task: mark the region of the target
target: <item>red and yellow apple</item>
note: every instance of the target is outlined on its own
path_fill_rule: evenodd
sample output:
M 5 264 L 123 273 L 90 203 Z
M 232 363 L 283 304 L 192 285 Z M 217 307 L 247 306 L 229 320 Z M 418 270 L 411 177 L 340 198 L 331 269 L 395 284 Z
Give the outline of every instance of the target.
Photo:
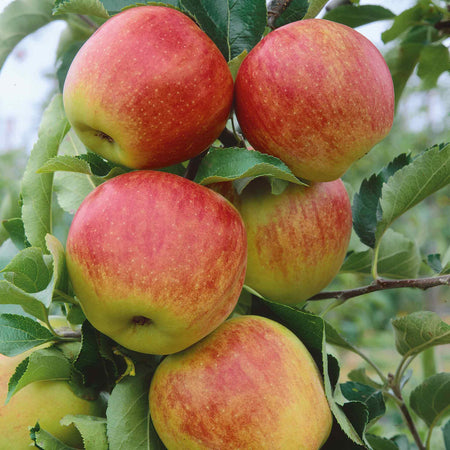
M 271 195 L 269 184 L 263 179 L 256 179 L 244 190 L 239 200 L 238 207 L 246 227 L 248 244 L 248 263 L 245 283 L 268 299 L 285 304 L 295 304 L 307 299 L 319 292 L 328 285 L 338 272 L 345 257 L 352 229 L 352 215 L 350 201 L 341 179 L 330 182 L 314 183 L 309 187 L 290 184 L 281 195 Z
M 246 259 L 246 238 L 244 225 L 238 211 L 222 196 L 187 179 L 167 173 L 152 171 L 135 171 L 114 178 L 99 186 L 86 197 L 73 219 L 67 239 L 67 265 L 72 285 L 87 318 L 94 327 L 129 349 L 149 354 L 167 354 L 179 351 L 201 339 L 222 323 L 232 311 L 239 297 L 245 275 Z
M 166 357 L 157 368 L 151 383 L 149 398 L 151 416 L 157 432 L 167 449 L 200 449 L 317 450 L 326 440 L 331 430 L 332 416 L 324 392 L 321 377 L 312 357 L 299 339 L 289 330 L 277 322 L 257 316 L 241 316 L 227 321 L 211 334 L 193 346 L 179 353 Z
M 64 105 L 68 119 L 83 143 L 91 150 L 112 161 L 137 169 L 163 167 L 189 159 L 203 151 L 217 138 L 224 128 L 230 112 L 233 93 L 233 80 L 225 59 L 211 39 L 188 17 L 175 9 L 159 6 L 141 6 L 126 10 L 108 20 L 87 40 L 74 59 L 68 72 L 64 87 Z
M 239 68 L 235 88 L 235 112 L 244 135 L 255 149 L 275 156 L 283 160 L 298 177 L 313 181 L 330 181 L 339 178 L 355 160 L 359 159 L 388 134 L 392 126 L 394 110 L 394 96 L 393 83 L 387 64 L 375 46 L 361 34 L 345 25 L 321 19 L 309 19 L 288 24 L 270 33 L 252 49 Z
M 24 356 L 9 357 L 0 354 L 0 449 L 26 450 L 30 448 L 31 441 L 29 427 L 34 427 L 37 421 L 42 428 L 71 447 L 82 448 L 82 439 L 80 434 L 73 425 L 63 426 L 59 423 L 62 418 L 69 414 L 79 414 L 97 416 L 103 415 L 104 408 L 101 402 L 82 399 L 74 394 L 66 381 L 55 380 L 34 382 L 26 386 L 11 397 L 10 401 L 5 405 L 8 389 L 8 383 L 17 366 Z

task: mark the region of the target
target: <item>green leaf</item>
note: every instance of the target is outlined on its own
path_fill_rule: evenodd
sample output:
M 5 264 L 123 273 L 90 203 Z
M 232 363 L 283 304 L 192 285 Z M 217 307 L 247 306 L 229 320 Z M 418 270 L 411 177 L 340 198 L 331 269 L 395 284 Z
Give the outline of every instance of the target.
M 88 163 L 89 167 L 89 174 L 98 176 L 103 177 L 107 176 L 115 166 L 114 164 L 107 161 L 98 155 L 92 152 L 88 152 L 77 156 L 77 158 Z
M 58 202 L 62 209 L 72 214 L 77 210 L 83 200 L 93 189 L 107 180 L 121 174 L 129 171 L 129 169 L 110 163 L 94 153 L 88 152 L 75 133 L 71 130 L 64 140 L 60 148 L 60 155 L 47 161 L 39 170 L 39 172 L 56 172 L 55 177 L 55 189 L 57 196 Z M 179 166 L 175 166 L 163 169 L 167 171 L 179 171 Z
M 119 12 L 123 9 L 130 6 L 135 6 L 141 3 L 131 0 L 103 0 L 102 2 L 104 6 L 107 10 L 110 15 L 115 14 Z M 156 3 L 165 5 L 165 4 L 174 6 L 178 6 L 180 2 L 179 0 L 165 0 L 161 2 L 146 2 L 151 4 Z
M 53 14 L 56 15 L 68 13 L 96 16 L 106 19 L 110 17 L 107 11 L 100 0 L 56 0 L 53 10 Z
M 30 429 L 30 434 L 31 438 L 34 442 L 38 448 L 48 450 L 77 450 L 72 447 L 68 446 L 52 435 L 40 427 L 38 422 L 34 427 Z
M 340 347 L 344 348 L 351 351 L 355 351 L 355 347 L 351 344 L 328 322 L 324 321 L 326 337 L 326 341 L 330 344 Z
M 410 406 L 419 417 L 430 427 L 434 426 L 446 413 L 450 412 L 450 373 L 439 373 L 430 377 L 425 380 L 410 393 Z
M 51 293 L 49 294 L 47 290 L 31 294 L 24 291 L 8 281 L 4 280 L 0 280 L 0 304 L 13 305 L 20 305 L 24 311 L 30 315 L 35 317 L 44 322 L 47 320 L 48 314 L 48 305 L 43 302 L 44 301 L 49 304 L 49 296 L 51 302 Z
M 447 255 L 445 255 L 441 261 L 441 254 L 431 254 L 427 256 L 425 262 L 436 274 L 441 275 L 445 275 L 450 274 L 450 261 L 446 260 Z
M 93 174 L 90 167 L 87 161 L 79 157 L 75 157 L 67 155 L 59 155 L 48 160 L 44 165 L 40 167 L 37 173 L 50 173 L 58 171 L 63 171 L 72 172 L 90 175 L 94 175 Z
M 232 59 L 228 62 L 228 66 L 232 75 L 234 81 L 235 81 L 239 68 L 246 56 L 247 56 L 248 52 L 247 50 L 244 50 L 237 56 Z
M 398 450 L 399 448 L 392 440 L 371 434 L 366 434 L 365 436 L 366 440 L 370 445 L 373 450 Z
M 53 0 L 15 0 L 7 5 L 0 15 L 0 70 L 3 65 L 7 57 L 18 43 L 26 36 L 32 33 L 47 24 L 53 20 L 52 13 Z
M 247 0 L 219 2 L 213 2 L 206 0 L 180 0 L 180 4 L 197 22 L 203 30 L 215 43 L 228 62 L 239 55 L 245 50 L 248 52 L 259 42 L 265 30 L 267 19 L 266 5 L 264 0 Z
M 381 36 L 384 43 L 390 42 L 398 37 L 412 26 L 420 24 L 426 13 L 427 13 L 426 8 L 428 8 L 428 1 L 425 6 L 423 2 L 418 2 L 415 6 L 402 12 L 402 13 L 395 17 L 392 27 L 387 30 L 383 32 Z
M 388 228 L 380 244 L 378 259 L 378 274 L 383 277 L 396 279 L 413 278 L 417 277 L 421 262 L 421 258 L 420 253 L 415 241 L 409 239 L 401 234 L 389 229 Z M 341 268 L 341 272 L 354 273 L 370 274 L 372 265 L 373 251 L 374 250 L 370 249 L 362 252 L 350 253 Z
M 407 436 L 402 434 L 403 435 L 396 435 L 391 438 L 391 439 L 397 446 L 399 450 L 417 450 L 417 446 L 409 441 Z
M 328 322 L 324 321 L 325 326 L 326 340 L 328 344 L 334 345 L 340 347 L 353 352 L 356 354 L 361 355 L 361 351 L 349 342 Z M 365 369 L 352 370 L 348 375 L 351 380 L 365 384 L 374 388 L 374 389 L 378 389 L 382 386 L 369 378 L 365 372 Z
M 128 376 L 115 386 L 111 393 L 106 413 L 107 419 L 107 432 L 108 440 L 111 449 L 128 448 L 135 450 L 153 449 L 157 450 L 165 448 L 156 434 L 151 423 L 149 408 L 148 396 L 151 376 L 151 371 L 144 370 L 136 372 L 136 376 Z
M 368 413 L 366 405 L 360 402 L 348 402 L 341 406 L 339 404 L 338 406 L 342 414 L 351 422 L 356 434 L 361 438 L 361 443 L 358 444 L 351 440 L 347 434 L 343 430 L 336 420 L 333 422 L 333 426 L 329 438 L 321 449 L 322 450 L 353 450 L 365 448 L 362 439 L 366 425 L 368 421 Z
M 37 174 L 36 171 L 49 159 L 57 155 L 59 146 L 70 127 L 65 115 L 61 95 L 56 95 L 44 112 L 42 121 L 40 126 L 38 140 L 33 148 L 24 173 L 21 186 L 23 199 L 22 214 L 26 236 L 31 245 L 42 248 L 45 252 L 45 235 L 51 232 L 51 203 L 53 180 L 53 173 Z
M 95 391 L 108 390 L 112 387 L 121 374 L 121 370 L 113 356 L 112 350 L 117 344 L 106 336 L 95 330 L 87 320 L 82 324 L 81 335 L 81 347 L 73 366 L 75 371 L 74 389 L 77 383 Z M 78 383 L 78 377 L 81 377 L 81 383 Z
M 33 319 L 24 316 L 12 314 L 0 314 L 0 353 L 10 357 L 15 356 L 37 346 L 55 339 L 55 336 L 46 328 L 41 325 Z
M 324 19 L 344 24 L 353 28 L 377 21 L 384 20 L 393 19 L 396 15 L 389 10 L 379 5 L 358 5 L 353 4 L 349 5 L 342 5 L 327 12 L 323 17 Z
M 377 174 L 373 174 L 370 178 L 363 181 L 360 187 L 359 192 L 354 195 L 352 208 L 353 220 L 353 224 L 355 231 L 362 242 L 368 246 L 374 248 L 376 241 L 375 234 L 380 213 L 380 199 L 382 192 L 383 184 L 387 182 L 392 175 L 406 165 L 410 163 L 411 159 L 409 155 L 403 154 L 398 156 Z
M 16 246 L 19 250 L 23 250 L 25 247 L 30 246 L 26 238 L 25 233 L 23 222 L 21 218 L 11 218 L 13 219 L 6 220 L 2 222 L 3 226 L 7 231 L 12 241 Z
M 343 264 L 340 269 L 340 273 L 355 273 L 370 274 L 372 265 L 373 253 L 372 249 L 368 249 L 368 250 L 357 252 L 352 251 L 347 254 Z
M 419 60 L 420 54 L 423 47 L 423 43 L 414 43 L 402 42 L 390 50 L 385 56 L 386 61 L 389 67 L 393 81 L 395 98 L 395 105 L 397 106 L 405 87 L 415 68 Z
M 246 185 L 252 179 L 262 176 L 268 176 L 277 178 L 301 185 L 306 184 L 296 178 L 287 166 L 278 158 L 255 151 L 241 148 L 216 148 L 212 147 L 202 161 L 194 181 L 200 184 L 205 185 L 218 182 L 247 179 Z
M 378 245 L 383 234 L 394 220 L 431 194 L 444 187 L 450 182 L 450 144 L 440 144 L 427 149 L 412 160 L 406 155 L 401 155 L 396 158 L 385 168 L 377 174 L 362 182 L 359 193 L 355 193 L 352 207 L 354 228 L 363 243 L 371 247 Z
M 450 420 L 448 420 L 444 426 L 442 428 L 443 437 L 445 446 L 445 450 L 450 450 Z
M 410 164 L 395 172 L 383 186 L 380 200 L 381 214 L 381 218 L 378 218 L 375 236 L 377 242 L 394 220 L 424 199 L 450 183 L 450 144 L 440 144 L 432 147 L 426 150 L 416 157 Z
M 55 191 L 57 195 L 58 203 L 62 209 L 70 214 L 74 214 L 81 204 L 84 199 L 96 186 L 92 184 L 94 176 L 89 178 L 84 175 L 75 173 L 59 172 L 55 178 Z
M 66 317 L 69 322 L 74 325 L 81 325 L 86 319 L 85 315 L 80 306 L 76 305 L 71 305 L 69 311 Z
M 35 293 L 44 290 L 49 284 L 51 277 L 51 272 L 46 262 L 45 262 L 43 253 L 40 248 L 32 247 L 28 247 L 18 253 L 2 271 L 13 275 L 7 279 L 9 281 L 21 289 L 29 293 Z
M 450 71 L 450 58 L 449 49 L 442 44 L 437 44 L 435 45 L 428 45 L 424 47 L 420 53 L 417 75 L 422 79 L 424 89 L 428 90 L 436 87 L 438 79 L 442 73 Z
M 255 298 L 254 305 L 261 305 L 261 309 L 255 309 L 252 313 L 266 316 L 275 320 L 283 324 L 296 334 L 308 349 L 322 370 L 325 391 L 332 413 L 341 428 L 352 442 L 363 445 L 360 435 L 353 425 L 342 408 L 335 402 L 333 394 L 333 384 L 330 377 L 337 379 L 338 373 L 338 367 L 329 367 L 329 361 L 326 351 L 326 342 L 325 323 L 322 318 L 310 313 L 304 312 L 288 306 L 275 303 L 265 300 Z M 361 415 L 358 415 L 357 427 L 359 427 Z
M 354 381 L 371 387 L 375 389 L 381 389 L 382 385 L 372 380 L 367 374 L 365 368 L 357 368 L 359 369 L 354 369 L 349 372 L 348 374 L 348 378 L 352 381 Z
M 106 435 L 106 419 L 98 417 L 83 415 L 66 415 L 60 422 L 62 426 L 67 426 L 74 424 L 80 433 L 82 437 L 85 450 L 108 450 L 108 443 Z
M 340 385 L 341 392 L 346 399 L 352 401 L 357 401 L 365 404 L 368 409 L 368 418 L 369 422 L 376 418 L 385 415 L 386 409 L 382 392 L 378 389 L 372 387 L 358 382 L 349 381 Z
M 58 82 L 60 92 L 63 92 L 64 85 L 67 74 L 73 60 L 85 41 L 78 41 L 71 44 L 63 53 L 58 60 L 57 69 L 56 74 Z
M 61 380 L 69 380 L 71 371 L 71 366 L 69 361 L 60 350 L 53 348 L 47 348 L 34 351 L 20 364 L 18 369 L 9 381 L 8 389 L 7 402 L 16 393 L 29 384 L 38 381 Z
M 64 172 L 55 172 L 55 190 L 59 204 L 63 210 L 72 214 L 76 211 L 86 196 L 94 189 L 104 181 L 99 177 L 92 175 L 78 173 Z M 86 153 L 86 149 L 72 129 L 67 135 L 60 147 L 61 156 L 78 157 Z M 68 166 L 72 167 L 71 162 Z M 63 160 L 67 163 L 67 159 Z M 85 167 L 85 163 L 81 163 Z M 76 162 L 77 166 L 80 163 Z
M 443 269 L 441 259 L 441 255 L 439 254 L 429 254 L 426 259 L 426 263 L 435 273 L 439 274 L 441 273 Z
M 53 273 L 52 294 L 58 288 L 65 291 L 67 286 L 67 279 L 68 275 L 67 273 L 65 255 L 64 248 L 61 242 L 53 235 L 47 234 L 45 238 L 46 243 L 47 247 L 50 252 L 53 259 Z
M 450 343 L 450 326 L 440 319 L 436 313 L 428 311 L 419 311 L 392 321 L 395 333 L 395 341 L 397 350 L 401 355 L 412 356 L 417 354 L 424 350 L 433 346 L 448 344 Z
M 287 6 L 281 14 L 275 19 L 274 26 L 278 28 L 289 23 L 297 21 L 302 19 L 305 15 L 311 3 L 307 0 L 293 0 L 290 2 L 282 2 L 284 3 L 288 3 Z M 276 6 L 280 1 L 276 0 L 271 2 Z M 271 9 L 269 5 L 269 13 Z

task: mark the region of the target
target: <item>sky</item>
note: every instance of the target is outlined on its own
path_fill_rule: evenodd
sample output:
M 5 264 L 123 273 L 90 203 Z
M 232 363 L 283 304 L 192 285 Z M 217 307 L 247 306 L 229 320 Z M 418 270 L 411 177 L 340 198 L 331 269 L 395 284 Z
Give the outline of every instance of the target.
M 56 80 L 51 76 L 54 72 L 55 54 L 60 34 L 66 25 L 61 21 L 55 21 L 22 40 L 7 59 L 0 73 L 0 153 L 16 148 L 25 148 L 29 151 L 37 138 L 37 132 L 43 108 L 48 100 L 51 93 L 56 87 Z M 382 50 L 383 46 L 380 37 L 381 32 L 390 26 L 390 21 L 384 21 L 359 27 L 358 31 L 365 35 Z M 361 0 L 361 4 L 379 4 L 391 9 L 395 14 L 414 4 L 414 0 L 398 0 L 394 1 L 384 0 Z M 12 0 L 0 0 L 0 13 L 4 8 Z

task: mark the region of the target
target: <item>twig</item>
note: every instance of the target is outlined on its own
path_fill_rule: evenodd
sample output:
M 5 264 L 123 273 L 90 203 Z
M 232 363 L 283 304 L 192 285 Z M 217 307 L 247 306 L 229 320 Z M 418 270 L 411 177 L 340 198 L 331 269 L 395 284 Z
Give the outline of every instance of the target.
M 275 29 L 275 22 L 278 17 L 284 12 L 291 2 L 293 0 L 272 0 L 268 5 L 267 9 L 268 11 L 268 19 L 267 23 L 268 25 L 271 29 Z
M 189 180 L 194 180 L 202 160 L 205 156 L 207 154 L 208 150 L 206 150 L 201 153 L 190 160 L 187 167 L 185 172 L 184 177 L 185 178 Z
M 450 285 L 450 275 L 442 275 L 444 276 L 431 277 L 416 279 L 411 279 L 391 280 L 379 278 L 369 285 L 357 288 L 347 290 L 322 292 L 308 299 L 308 301 L 313 301 L 334 298 L 344 301 L 351 298 L 359 296 L 376 291 L 409 287 L 412 288 L 416 288 L 424 290 L 441 285 Z
M 61 327 L 63 328 L 58 328 L 56 331 L 56 335 L 61 338 L 65 340 L 80 340 L 81 338 L 81 331 L 75 331 L 71 329 L 68 327 Z
M 99 26 L 89 18 L 86 16 L 81 14 L 77 14 L 77 17 L 91 28 L 95 31 L 96 30 L 100 27 Z
M 388 376 L 390 386 L 395 397 L 398 401 L 397 403 L 409 429 L 419 450 L 425 450 L 425 447 L 418 433 L 417 429 L 410 413 L 404 402 L 399 386 L 395 380 L 395 378 L 391 373 Z

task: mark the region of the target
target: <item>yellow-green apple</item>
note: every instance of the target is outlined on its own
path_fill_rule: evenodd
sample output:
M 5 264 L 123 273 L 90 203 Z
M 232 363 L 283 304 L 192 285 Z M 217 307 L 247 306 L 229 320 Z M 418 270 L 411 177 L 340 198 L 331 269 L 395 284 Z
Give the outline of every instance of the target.
M 167 449 L 200 449 L 317 450 L 327 439 L 333 421 L 325 395 L 321 377 L 312 357 L 300 340 L 289 330 L 277 322 L 257 316 L 241 316 L 226 321 L 211 334 L 193 346 L 179 353 L 166 357 L 157 368 L 151 383 L 149 398 L 151 417 L 157 432 Z
M 255 149 L 275 156 L 283 160 L 298 177 L 314 181 L 329 181 L 339 178 L 353 162 L 361 157 L 389 133 L 393 121 L 394 105 L 393 83 L 387 64 L 378 50 L 367 38 L 347 26 L 321 19 L 309 19 L 288 24 L 270 33 L 252 49 L 239 68 L 235 88 L 235 108 L 238 121 L 245 136 Z
M 175 9 L 159 6 L 142 6 L 132 8 L 118 14 L 107 21 L 87 40 L 74 59 L 68 72 L 64 87 L 64 104 L 67 117 L 83 143 L 91 150 L 112 161 L 137 169 L 163 167 L 189 159 L 206 149 L 219 135 L 225 126 L 231 108 L 233 91 L 233 80 L 225 59 L 213 42 L 190 18 Z
M 86 197 L 73 219 L 67 239 L 67 264 L 72 285 L 87 318 L 93 326 L 125 347 L 139 352 L 155 354 L 167 354 L 179 351 L 198 341 L 222 323 L 232 311 L 239 297 L 245 275 L 246 259 L 246 238 L 244 225 L 238 212 L 225 198 L 209 189 L 179 176 L 157 171 L 134 171 L 111 179 L 98 187 Z
M 338 272 L 345 256 L 351 234 L 352 222 L 351 206 L 345 187 L 340 179 L 330 182 L 314 183 L 309 187 L 290 184 L 281 195 L 271 195 L 269 184 L 262 178 L 250 183 L 240 196 L 238 207 L 246 227 L 248 244 L 248 263 L 245 283 L 268 299 L 286 304 L 295 304 L 307 299 L 325 288 Z
M 83 399 L 74 394 L 67 382 L 62 380 L 40 381 L 29 384 L 12 396 L 9 402 L 5 405 L 7 395 L 9 378 L 14 374 L 16 367 L 25 356 L 8 357 L 0 354 L 0 449 L 26 450 L 30 448 L 31 442 L 29 428 L 35 426 L 36 422 L 44 429 L 71 447 L 82 448 L 82 437 L 74 426 L 63 426 L 59 423 L 62 418 L 69 414 L 78 414 L 100 416 L 104 414 L 104 407 L 100 401 L 91 401 Z

